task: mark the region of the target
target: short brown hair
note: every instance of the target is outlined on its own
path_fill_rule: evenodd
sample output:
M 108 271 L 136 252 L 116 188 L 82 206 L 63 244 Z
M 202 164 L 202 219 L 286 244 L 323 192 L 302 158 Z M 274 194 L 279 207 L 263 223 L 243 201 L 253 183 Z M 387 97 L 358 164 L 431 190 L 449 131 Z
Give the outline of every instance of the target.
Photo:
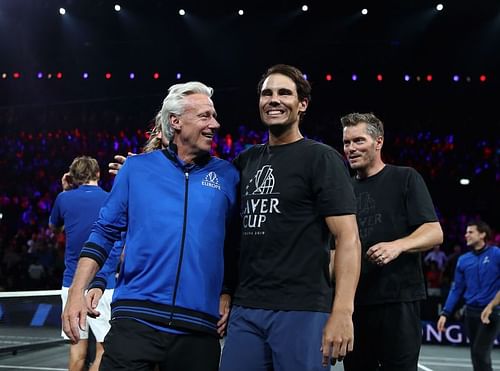
M 99 180 L 100 170 L 97 160 L 91 157 L 87 156 L 81 156 L 75 158 L 70 166 L 69 170 L 69 174 L 71 178 L 71 183 L 77 187 L 83 184 L 87 184 L 91 181 Z
M 359 113 L 355 112 L 346 115 L 341 118 L 342 129 L 343 128 L 351 126 L 355 126 L 361 123 L 367 123 L 367 131 L 370 136 L 375 139 L 378 137 L 384 137 L 384 126 L 381 120 L 376 117 L 373 113 Z
M 485 237 L 484 241 L 486 242 L 490 241 L 490 240 L 492 236 L 492 232 L 490 227 L 488 224 L 481 220 L 472 220 L 474 221 L 469 221 L 467 224 L 468 228 L 470 226 L 476 226 L 477 229 L 479 233 L 485 233 Z

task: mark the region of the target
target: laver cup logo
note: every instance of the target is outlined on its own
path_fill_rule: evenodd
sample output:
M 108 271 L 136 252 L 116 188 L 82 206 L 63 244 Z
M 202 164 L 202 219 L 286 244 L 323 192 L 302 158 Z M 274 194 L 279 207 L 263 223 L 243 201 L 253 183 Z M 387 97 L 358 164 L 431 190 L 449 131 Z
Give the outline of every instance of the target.
M 250 181 L 246 188 L 246 195 L 252 194 L 256 195 L 257 194 L 272 194 L 274 189 L 275 181 L 273 174 L 273 168 L 269 165 L 264 165 L 261 169 L 257 171 L 255 176 Z
M 243 220 L 244 234 L 263 234 L 263 231 L 259 231 L 265 223 L 269 214 L 276 213 L 280 214 L 279 205 L 279 192 L 274 192 L 275 180 L 272 167 L 270 165 L 266 165 L 257 171 L 255 175 L 249 182 L 246 187 L 242 202 L 243 206 L 242 216 Z

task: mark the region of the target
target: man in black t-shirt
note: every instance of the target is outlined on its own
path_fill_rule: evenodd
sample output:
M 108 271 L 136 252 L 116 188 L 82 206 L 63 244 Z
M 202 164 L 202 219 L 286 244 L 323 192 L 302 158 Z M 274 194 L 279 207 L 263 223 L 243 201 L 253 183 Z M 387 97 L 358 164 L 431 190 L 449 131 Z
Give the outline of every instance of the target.
M 329 146 L 304 138 L 299 129 L 299 123 L 307 108 L 310 98 L 310 85 L 298 69 L 286 65 L 277 65 L 268 69 L 258 86 L 260 115 L 269 132 L 269 143 L 255 146 L 240 154 L 234 162 L 240 172 L 242 231 L 239 270 L 239 283 L 235 293 L 220 370 L 225 371 L 285 370 L 290 371 L 320 371 L 330 364 L 330 358 L 342 358 L 353 348 L 353 330 L 352 317 L 355 290 L 359 275 L 361 250 L 355 216 L 356 204 L 347 169 L 339 153 Z M 333 300 L 329 268 L 331 234 L 335 239 L 336 250 L 335 271 L 336 279 L 335 296 Z
M 387 165 L 382 161 L 381 152 L 384 140 L 383 123 L 373 114 L 353 113 L 342 117 L 344 151 L 351 167 L 356 173 L 352 181 L 357 200 L 357 218 L 362 247 L 362 265 L 360 279 L 355 298 L 355 311 L 353 316 L 356 344 L 354 351 L 345 358 L 344 367 L 346 371 L 416 371 L 421 341 L 420 301 L 426 298 L 426 294 L 420 253 L 442 243 L 443 235 L 429 192 L 420 174 L 411 168 Z

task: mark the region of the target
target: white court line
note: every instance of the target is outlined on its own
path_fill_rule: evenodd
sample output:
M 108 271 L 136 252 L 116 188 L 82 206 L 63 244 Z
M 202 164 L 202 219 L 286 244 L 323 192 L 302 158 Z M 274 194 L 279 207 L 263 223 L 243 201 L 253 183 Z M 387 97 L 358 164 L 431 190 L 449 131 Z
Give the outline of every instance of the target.
M 4 368 L 11 369 L 30 370 L 50 371 L 67 371 L 67 368 L 60 368 L 40 367 L 21 366 L 9 365 L 0 365 L 0 369 Z
M 472 363 L 467 364 L 459 363 L 441 362 L 426 362 L 426 364 L 428 364 L 432 366 L 443 366 L 459 368 L 466 368 L 470 370 L 472 369 Z
M 466 358 L 450 357 L 446 357 L 428 356 L 420 356 L 419 359 L 424 360 L 432 360 L 451 361 L 455 361 L 470 362 L 470 358 Z
M 433 371 L 433 370 L 420 364 L 419 362 L 417 365 L 419 369 L 421 369 L 425 371 Z
M 470 358 L 463 358 L 441 357 L 436 357 L 427 356 L 423 357 L 420 357 L 420 360 L 425 362 L 426 364 L 437 365 L 445 365 L 456 366 L 455 362 L 456 364 L 457 362 L 457 367 L 461 367 L 458 365 L 462 365 L 464 364 L 469 365 L 466 367 L 472 367 L 472 364 Z M 496 360 L 497 359 L 492 359 L 492 365 L 495 366 L 499 365 L 500 367 L 500 361 Z M 442 363 L 445 362 L 447 361 L 450 363 Z
M 61 295 L 61 290 L 40 290 L 38 291 L 22 291 L 4 292 L 0 292 L 0 298 L 5 298 L 24 297 L 47 296 L 60 295 Z

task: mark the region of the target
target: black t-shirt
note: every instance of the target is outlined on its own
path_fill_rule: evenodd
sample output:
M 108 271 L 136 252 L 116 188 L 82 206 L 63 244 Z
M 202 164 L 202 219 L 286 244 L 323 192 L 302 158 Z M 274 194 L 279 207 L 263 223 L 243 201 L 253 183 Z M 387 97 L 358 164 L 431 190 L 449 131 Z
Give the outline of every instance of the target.
M 404 302 L 425 299 L 426 295 L 420 253 L 404 253 L 388 264 L 382 267 L 370 262 L 366 257 L 366 251 L 374 245 L 380 242 L 388 242 L 407 236 L 425 222 L 436 222 L 437 218 L 431 198 L 425 183 L 419 173 L 412 168 L 386 165 L 380 172 L 373 176 L 360 180 L 353 178 L 353 184 L 358 206 L 357 217 L 358 225 L 362 246 L 362 266 L 360 279 L 356 294 L 356 304 L 361 305 L 379 304 L 390 302 Z
M 304 310 L 330 312 L 332 300 L 332 290 L 328 267 L 330 234 L 324 219 L 328 216 L 354 214 L 356 209 L 355 198 L 347 169 L 339 153 L 329 146 L 307 139 L 302 139 L 293 143 L 279 146 L 257 145 L 242 153 L 233 162 L 240 171 L 242 231 L 239 271 L 239 283 L 234 300 L 235 304 L 255 308 L 279 310 Z

